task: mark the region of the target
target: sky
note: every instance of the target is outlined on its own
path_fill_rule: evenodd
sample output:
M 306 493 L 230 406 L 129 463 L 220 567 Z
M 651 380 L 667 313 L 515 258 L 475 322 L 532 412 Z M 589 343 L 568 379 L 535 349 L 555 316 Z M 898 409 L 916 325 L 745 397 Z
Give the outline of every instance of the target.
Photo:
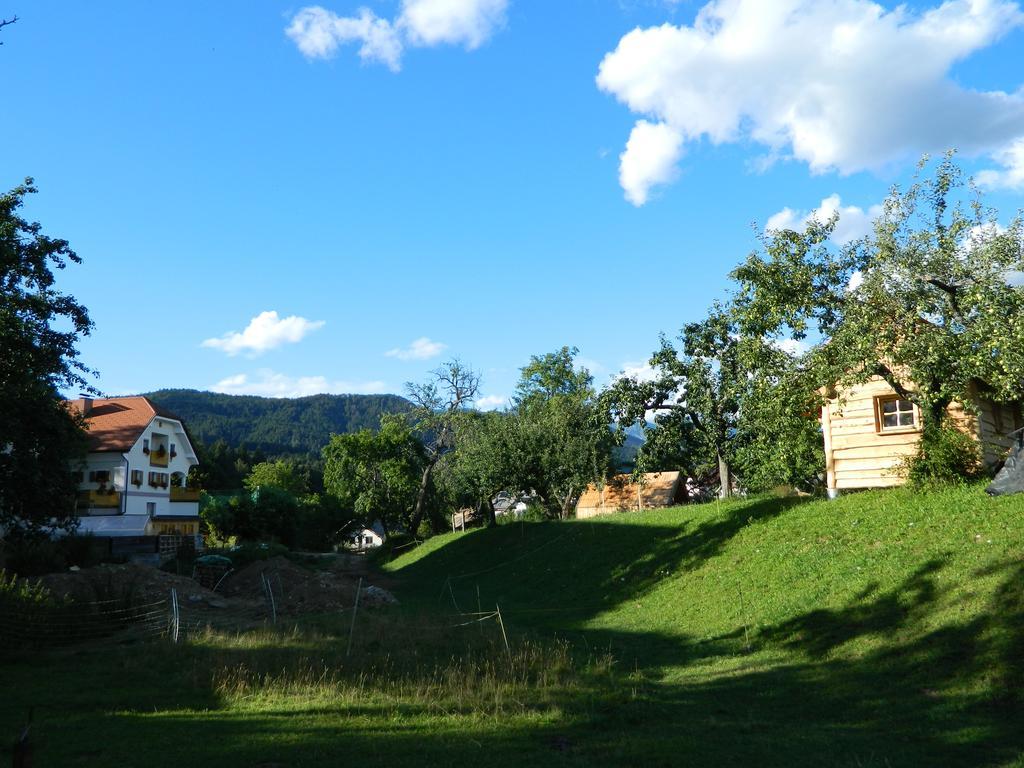
M 909 183 L 920 155 L 957 147 L 962 163 L 1006 219 L 1024 205 L 1024 10 L 1018 3 L 992 0 L 877 5 L 863 0 L 377 0 L 324 0 L 322 6 L 259 0 L 157 3 L 2 0 L 0 16 L 19 20 L 0 31 L 0 63 L 5 89 L 0 185 L 9 189 L 31 175 L 39 188 L 24 209 L 50 235 L 67 239 L 84 261 L 60 273 L 58 285 L 88 307 L 96 328 L 80 345 L 81 361 L 99 371 L 96 386 L 109 396 L 178 387 L 270 396 L 401 391 L 448 359 L 459 358 L 482 374 L 480 407 L 502 406 L 530 357 L 573 345 L 600 385 L 622 371 L 639 372 L 664 333 L 672 336 L 729 291 L 728 273 L 753 250 L 764 227 L 799 226 L 814 210 L 840 213 L 837 242 L 863 235 L 890 187 Z

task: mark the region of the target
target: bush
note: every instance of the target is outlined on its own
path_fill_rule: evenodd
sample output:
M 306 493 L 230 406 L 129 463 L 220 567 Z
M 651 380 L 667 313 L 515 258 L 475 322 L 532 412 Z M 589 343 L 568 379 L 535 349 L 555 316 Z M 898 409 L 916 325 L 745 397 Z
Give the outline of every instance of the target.
M 946 422 L 940 425 L 926 425 L 916 453 L 903 463 L 903 469 L 909 482 L 916 486 L 959 484 L 978 479 L 983 471 L 980 452 L 976 439 Z
M 88 568 L 110 560 L 108 546 L 105 540 L 97 539 L 90 534 L 81 535 L 70 534 L 58 539 L 11 539 L 6 542 L 5 555 L 6 566 L 13 572 L 23 577 L 35 576 L 64 571 L 73 566 Z

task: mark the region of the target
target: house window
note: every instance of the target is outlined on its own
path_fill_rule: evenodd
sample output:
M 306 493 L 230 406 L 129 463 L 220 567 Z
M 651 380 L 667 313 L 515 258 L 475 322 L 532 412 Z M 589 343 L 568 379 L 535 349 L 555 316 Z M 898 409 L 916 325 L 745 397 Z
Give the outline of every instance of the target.
M 143 481 L 143 470 L 136 469 L 131 471 L 131 483 L 137 487 L 142 485 Z
M 155 516 L 156 508 L 156 502 L 147 502 L 146 507 L 147 515 L 151 517 Z
M 910 401 L 896 396 L 891 397 L 878 398 L 876 402 L 879 431 L 903 430 L 917 427 L 916 408 Z
M 107 470 L 100 470 L 98 471 L 91 471 L 89 475 L 89 481 L 102 484 L 109 482 L 110 478 L 110 472 Z
M 150 443 L 149 439 L 144 439 L 143 442 L 143 453 L 145 454 L 149 454 L 150 452 Z
M 148 482 L 151 487 L 167 488 L 169 476 L 165 473 L 153 472 L 149 472 Z

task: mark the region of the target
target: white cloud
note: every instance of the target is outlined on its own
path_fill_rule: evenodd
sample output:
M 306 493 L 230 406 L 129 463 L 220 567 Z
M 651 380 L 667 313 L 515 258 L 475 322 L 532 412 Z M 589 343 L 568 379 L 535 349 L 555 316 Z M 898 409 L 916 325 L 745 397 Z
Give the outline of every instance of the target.
M 1024 138 L 1016 140 L 1008 147 L 994 154 L 994 159 L 1003 166 L 1002 170 L 989 169 L 981 171 L 975 176 L 979 185 L 994 189 L 1004 189 L 1019 190 L 1024 189 Z
M 406 33 L 411 44 L 422 46 L 433 46 L 441 44 L 463 45 L 468 49 L 475 49 L 487 41 L 496 29 L 504 25 L 508 0 L 404 0 L 401 14 L 397 23 Z
M 771 341 L 774 346 L 783 352 L 794 357 L 800 356 L 806 353 L 810 348 L 807 342 L 800 340 L 790 338 L 788 339 L 775 339 Z
M 279 317 L 277 311 L 264 311 L 252 319 L 246 328 L 241 332 L 229 332 L 218 338 L 210 338 L 202 342 L 203 347 L 219 349 L 232 356 L 245 352 L 253 357 L 284 344 L 299 342 L 310 333 L 324 326 L 325 321 L 311 321 L 300 316 Z
M 302 8 L 293 18 L 285 32 L 307 58 L 332 59 L 340 45 L 353 42 L 361 43 L 359 55 L 364 61 L 385 63 L 394 73 L 400 70 L 403 45 L 399 34 L 390 21 L 377 17 L 370 9 L 362 8 L 355 17 L 341 17 L 319 6 Z
M 796 211 L 787 207 L 769 217 L 765 227 L 765 231 L 776 231 L 786 229 L 802 231 L 812 218 L 822 223 L 826 222 L 837 212 L 839 217 L 831 238 L 836 244 L 843 245 L 871 233 L 873 222 L 883 213 L 882 205 L 871 205 L 867 211 L 857 206 L 842 206 L 840 195 L 834 194 L 822 200 L 817 208 L 809 212 Z
M 495 410 L 507 406 L 508 402 L 507 396 L 503 395 L 488 395 L 476 398 L 475 403 L 476 408 L 481 411 Z
M 312 376 L 292 377 L 263 368 L 253 378 L 246 374 L 240 374 L 223 379 L 210 388 L 215 392 L 237 395 L 255 395 L 269 397 L 300 397 L 318 394 L 370 394 L 385 393 L 388 389 L 383 381 L 353 382 L 338 380 L 332 381 L 323 376 Z
M 639 382 L 651 382 L 656 380 L 659 376 L 659 372 L 648 363 L 640 362 L 625 362 L 622 367 L 622 371 L 617 378 L 628 378 L 633 379 Z
M 356 16 L 341 16 L 320 6 L 305 6 L 293 17 L 285 32 L 307 58 L 331 59 L 335 56 L 340 46 L 349 43 L 360 43 L 359 56 L 365 61 L 383 63 L 396 73 L 401 69 L 401 59 L 406 46 L 431 47 L 442 45 L 463 45 L 468 51 L 477 48 L 489 39 L 496 29 L 504 25 L 508 0 L 403 0 L 401 12 L 394 20 L 382 19 L 367 8 L 360 8 Z
M 395 348 L 385 352 L 385 356 L 396 358 L 400 360 L 426 360 L 439 356 L 448 346 L 439 342 L 433 341 L 427 337 L 422 337 L 415 340 L 406 348 Z
M 812 172 L 873 170 L 954 146 L 970 156 L 988 155 L 1004 168 L 978 177 L 991 186 L 1012 186 L 1024 183 L 1024 92 L 979 91 L 963 87 L 949 76 L 952 67 L 1024 24 L 1024 12 L 1009 0 L 950 0 L 919 14 L 902 5 L 888 11 L 870 0 L 713 0 L 702 7 L 692 26 L 667 24 L 631 30 L 601 62 L 596 84 L 643 118 L 666 126 L 665 131 L 680 136 L 681 146 L 706 139 L 715 144 L 743 142 L 762 146 L 769 160 L 790 157 L 808 164 Z M 657 176 L 623 179 L 623 187 L 633 203 L 641 204 L 651 183 L 665 183 L 665 135 L 649 135 L 634 128 L 625 157 L 642 157 L 648 140 L 657 147 L 649 151 L 664 161 L 650 164 Z
M 627 200 L 637 207 L 647 203 L 651 187 L 668 184 L 678 175 L 677 164 L 681 156 L 683 136 L 664 123 L 652 123 L 641 119 L 635 125 L 620 157 L 619 179 Z

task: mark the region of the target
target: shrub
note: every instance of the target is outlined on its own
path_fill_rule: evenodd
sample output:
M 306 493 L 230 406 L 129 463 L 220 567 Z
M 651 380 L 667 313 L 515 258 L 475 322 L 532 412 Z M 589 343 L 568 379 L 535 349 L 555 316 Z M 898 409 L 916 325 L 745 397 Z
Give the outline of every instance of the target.
M 982 475 L 982 462 L 977 442 L 969 435 L 952 425 L 944 423 L 940 425 L 926 425 L 916 453 L 905 461 L 902 467 L 909 482 L 917 486 L 937 484 L 958 484 L 977 479 Z

